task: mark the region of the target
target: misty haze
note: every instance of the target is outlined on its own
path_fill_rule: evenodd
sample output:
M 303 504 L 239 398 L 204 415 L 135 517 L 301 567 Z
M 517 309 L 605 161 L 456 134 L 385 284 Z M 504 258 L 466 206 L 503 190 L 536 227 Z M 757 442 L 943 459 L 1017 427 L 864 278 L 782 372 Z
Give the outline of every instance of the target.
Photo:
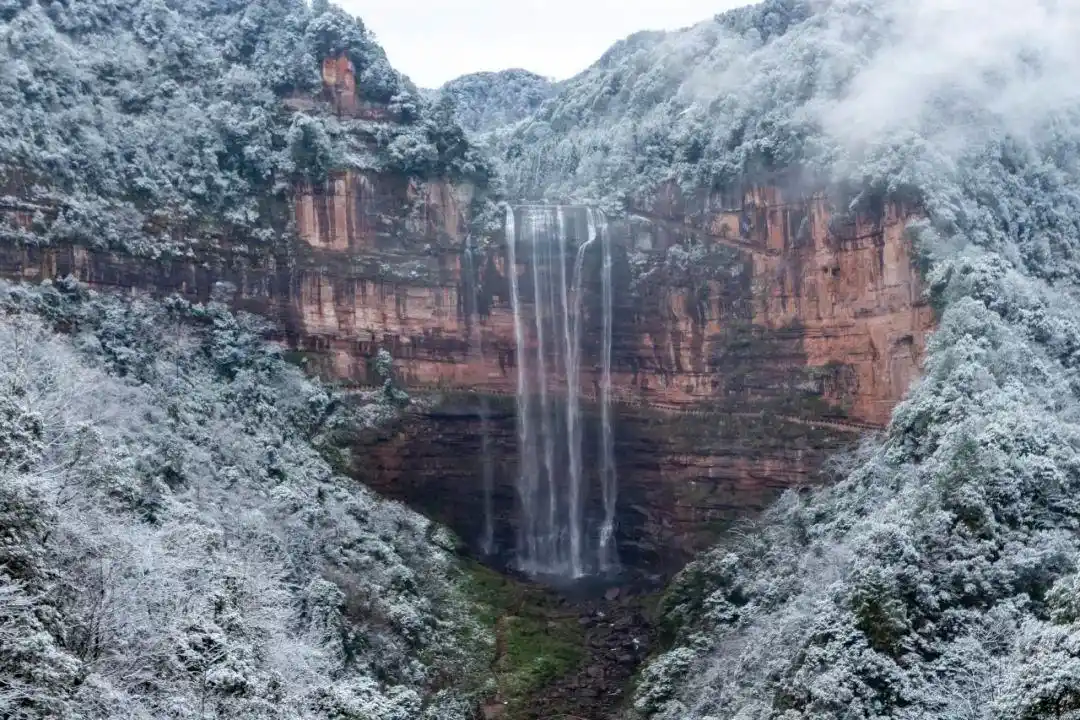
M 1080 720 L 1080 4 L 1071 0 L 595 0 L 414 2 L 357 0 L 0 0 L 0 720 Z

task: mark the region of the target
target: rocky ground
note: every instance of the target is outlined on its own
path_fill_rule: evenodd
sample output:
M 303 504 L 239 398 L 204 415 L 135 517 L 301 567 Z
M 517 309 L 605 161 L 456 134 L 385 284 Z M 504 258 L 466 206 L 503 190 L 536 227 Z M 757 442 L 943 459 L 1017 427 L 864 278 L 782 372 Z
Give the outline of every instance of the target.
M 653 619 L 658 594 L 631 585 L 557 590 L 503 578 L 502 607 L 495 620 L 497 639 L 494 667 L 500 690 L 483 708 L 486 720 L 605 720 L 615 717 L 631 692 L 633 677 L 657 640 Z
M 623 703 L 631 688 L 631 680 L 638 667 L 647 657 L 653 636 L 646 600 L 652 599 L 639 596 L 622 597 L 615 587 L 615 594 L 607 598 L 573 605 L 584 637 L 585 657 L 579 666 L 545 688 L 536 699 L 534 712 L 526 716 L 530 718 L 582 718 L 586 720 L 598 720 L 615 717 L 615 712 Z

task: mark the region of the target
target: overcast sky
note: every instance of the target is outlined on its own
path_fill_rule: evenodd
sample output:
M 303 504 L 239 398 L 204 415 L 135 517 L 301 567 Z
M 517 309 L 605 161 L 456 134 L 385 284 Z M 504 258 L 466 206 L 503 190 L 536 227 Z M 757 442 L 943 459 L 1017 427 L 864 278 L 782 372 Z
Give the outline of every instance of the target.
M 395 68 L 411 77 L 421 87 L 435 87 L 465 73 L 520 67 L 558 79 L 570 77 L 594 62 L 613 42 L 639 30 L 680 28 L 708 18 L 724 10 L 747 4 L 750 0 L 336 0 L 343 7 L 360 18 L 374 32 Z

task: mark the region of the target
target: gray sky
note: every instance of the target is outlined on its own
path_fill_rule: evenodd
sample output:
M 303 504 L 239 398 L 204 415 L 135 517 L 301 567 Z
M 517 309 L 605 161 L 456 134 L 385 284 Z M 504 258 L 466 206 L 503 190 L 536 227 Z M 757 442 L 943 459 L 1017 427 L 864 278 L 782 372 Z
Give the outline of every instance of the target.
M 595 61 L 613 42 L 639 30 L 679 28 L 706 19 L 721 11 L 749 3 L 749 0 L 336 0 L 343 8 L 360 17 L 376 36 L 395 68 L 411 77 L 420 87 L 435 87 L 462 74 L 519 67 L 559 79 L 572 76 Z

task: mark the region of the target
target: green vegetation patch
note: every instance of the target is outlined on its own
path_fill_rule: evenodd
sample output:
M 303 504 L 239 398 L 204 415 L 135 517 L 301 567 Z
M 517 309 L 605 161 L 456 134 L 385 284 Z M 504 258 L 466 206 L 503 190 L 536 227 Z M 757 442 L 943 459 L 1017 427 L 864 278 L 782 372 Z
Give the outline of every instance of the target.
M 478 621 L 495 629 L 496 644 L 492 667 L 496 676 L 497 698 L 505 702 L 508 719 L 519 717 L 528 706 L 530 697 L 557 679 L 576 669 L 584 658 L 584 636 L 575 611 L 560 606 L 556 597 L 546 589 L 506 577 L 489 568 L 473 563 L 466 567 L 467 578 L 466 589 L 475 601 Z

